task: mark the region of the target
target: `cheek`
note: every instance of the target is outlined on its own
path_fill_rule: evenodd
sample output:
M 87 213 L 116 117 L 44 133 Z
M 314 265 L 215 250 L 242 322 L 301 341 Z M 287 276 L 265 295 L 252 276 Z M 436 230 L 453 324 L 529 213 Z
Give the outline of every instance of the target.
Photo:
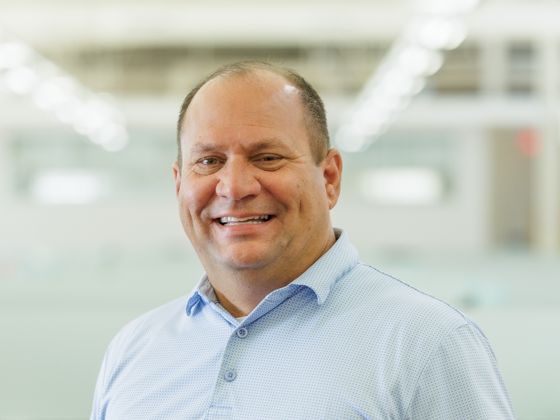
M 298 202 L 300 206 L 307 206 L 318 199 L 322 200 L 322 189 L 324 190 L 320 180 L 315 173 L 305 173 L 293 178 L 285 177 L 279 181 L 280 188 L 278 190 L 286 200 L 293 202 Z
M 195 180 L 184 180 L 180 193 L 180 203 L 183 213 L 188 213 L 191 218 L 197 218 L 202 214 L 207 207 L 214 196 L 215 187 L 215 183 L 208 179 L 199 179 Z
M 292 184 L 284 191 L 284 195 L 290 207 L 295 210 L 298 214 L 297 218 L 299 219 L 298 223 L 304 222 L 307 228 L 312 223 L 313 223 L 317 209 L 322 201 L 321 197 L 318 196 L 318 192 L 317 185 L 310 179 L 301 178 Z
M 310 177 L 307 182 L 300 185 L 301 190 L 299 191 L 302 203 L 302 207 L 306 214 L 306 217 L 310 218 L 313 222 L 320 220 L 324 215 L 328 214 L 330 207 L 328 196 L 323 180 L 319 177 Z

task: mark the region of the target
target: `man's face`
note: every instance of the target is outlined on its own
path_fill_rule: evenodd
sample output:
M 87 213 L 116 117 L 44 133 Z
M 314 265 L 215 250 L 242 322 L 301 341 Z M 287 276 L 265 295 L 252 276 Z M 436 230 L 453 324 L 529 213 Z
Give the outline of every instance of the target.
M 269 269 L 300 274 L 325 251 L 332 236 L 329 212 L 338 199 L 341 164 L 340 155 L 333 149 L 319 165 L 314 160 L 304 119 L 304 112 L 296 89 L 278 75 L 264 72 L 251 77 L 235 76 L 215 78 L 201 88 L 191 103 L 185 116 L 182 129 L 182 171 L 174 164 L 174 172 L 181 219 L 185 230 L 207 271 Z

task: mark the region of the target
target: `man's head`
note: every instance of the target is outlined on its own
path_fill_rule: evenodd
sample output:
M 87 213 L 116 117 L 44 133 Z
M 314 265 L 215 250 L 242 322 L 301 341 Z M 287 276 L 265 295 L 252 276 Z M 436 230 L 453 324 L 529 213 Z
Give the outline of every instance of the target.
M 305 123 L 308 130 L 310 143 L 315 160 L 318 164 L 325 156 L 330 146 L 330 142 L 324 105 L 318 93 L 303 77 L 289 69 L 272 65 L 268 63 L 259 61 L 243 61 L 222 66 L 199 82 L 187 95 L 183 101 L 179 114 L 177 125 L 177 161 L 181 169 L 182 152 L 181 133 L 185 114 L 193 98 L 206 83 L 215 78 L 236 76 L 255 77 L 259 72 L 266 71 L 279 75 L 297 89 L 305 115 Z
M 340 187 L 341 157 L 335 149 L 328 150 L 328 136 L 321 135 L 322 143 L 316 142 L 318 137 L 300 88 L 281 72 L 260 64 L 251 70 L 226 72 L 206 79 L 182 106 L 179 128 L 179 141 L 182 152 L 173 168 L 181 218 L 185 230 L 209 275 L 249 272 L 280 278 L 299 275 L 327 250 L 334 241 L 329 212 L 337 201 Z

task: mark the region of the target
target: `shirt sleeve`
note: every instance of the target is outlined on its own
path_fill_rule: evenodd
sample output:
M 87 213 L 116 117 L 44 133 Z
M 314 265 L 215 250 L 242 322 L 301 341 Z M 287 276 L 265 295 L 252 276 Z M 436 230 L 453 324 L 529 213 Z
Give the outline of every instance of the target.
M 515 419 L 511 403 L 504 384 L 497 367 L 496 360 L 485 336 L 473 324 L 465 324 L 456 329 L 444 339 L 431 356 L 420 376 L 405 418 L 409 420 L 462 420 L 467 419 L 496 420 Z
M 103 359 L 103 360 L 97 379 L 93 398 L 92 409 L 90 417 L 90 420 L 105 420 L 105 411 L 103 401 L 103 396 L 105 393 L 105 374 L 107 363 L 107 352 Z

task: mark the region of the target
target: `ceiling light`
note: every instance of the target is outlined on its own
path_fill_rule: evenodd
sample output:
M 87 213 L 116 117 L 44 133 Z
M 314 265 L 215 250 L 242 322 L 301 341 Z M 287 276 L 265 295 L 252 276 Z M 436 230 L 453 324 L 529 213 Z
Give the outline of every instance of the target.
M 409 28 L 406 36 L 411 40 L 429 49 L 453 49 L 457 47 L 462 43 L 466 36 L 466 30 L 462 21 L 456 18 L 451 19 L 442 17 L 423 17 L 416 20 Z
M 123 149 L 127 145 L 128 141 L 128 137 L 127 133 L 125 129 L 122 125 L 116 124 L 108 124 L 99 128 L 92 136 L 93 141 L 99 144 L 103 147 L 108 151 L 115 152 Z
M 464 23 L 465 14 L 478 4 L 479 0 L 415 0 L 416 16 L 397 39 L 378 67 L 377 71 L 368 79 L 347 117 L 346 121 L 335 137 L 337 146 L 346 151 L 358 151 L 362 150 L 384 132 L 396 118 L 410 103 L 413 97 L 424 88 L 427 78 L 439 71 L 443 63 L 442 51 L 457 48 L 466 38 L 466 29 Z M 352 134 L 360 138 L 352 140 Z
M 37 87 L 33 93 L 32 98 L 36 105 L 43 109 L 48 110 L 54 109 L 61 104 L 75 101 L 77 99 L 75 93 L 78 89 L 74 81 L 68 77 L 62 76 L 57 76 L 41 82 Z
M 10 69 L 5 73 L 3 78 L 5 84 L 8 89 L 17 94 L 22 95 L 27 94 L 31 92 L 35 86 L 38 80 L 37 76 L 33 70 L 27 67 L 23 66 L 18 66 Z
M 0 42 L 0 69 L 6 69 L 19 66 L 25 63 L 32 54 L 32 50 L 24 44 L 19 42 Z
M 416 44 L 409 44 L 397 50 L 397 65 L 401 68 L 406 69 L 410 74 L 420 76 L 429 76 L 435 74 L 441 66 L 443 62 L 443 57 L 441 53 Z
M 79 133 L 86 136 L 92 141 L 111 151 L 119 150 L 127 144 L 128 138 L 123 116 L 107 95 L 94 94 L 81 85 L 74 79 L 48 60 L 42 57 L 25 44 L 17 41 L 4 41 L 0 40 L 0 81 L 11 91 L 19 95 L 29 95 L 34 103 L 42 109 L 53 113 L 59 121 L 72 126 Z
M 75 170 L 65 170 L 59 169 L 44 172 L 39 174 L 34 181 L 31 190 L 35 199 L 42 203 L 55 205 L 60 204 L 73 204 L 75 205 L 92 203 L 98 199 L 102 192 L 102 183 L 97 175 L 83 171 Z

